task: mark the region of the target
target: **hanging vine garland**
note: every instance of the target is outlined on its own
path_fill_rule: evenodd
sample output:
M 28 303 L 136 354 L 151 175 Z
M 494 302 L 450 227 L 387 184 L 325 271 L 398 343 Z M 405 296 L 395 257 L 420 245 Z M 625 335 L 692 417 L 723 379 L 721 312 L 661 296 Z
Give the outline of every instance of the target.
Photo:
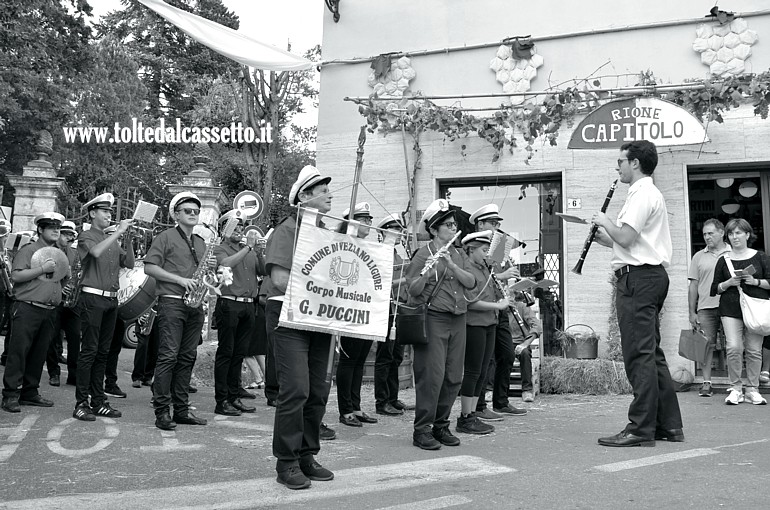
M 526 164 L 534 156 L 534 145 L 538 140 L 556 147 L 559 131 L 563 123 L 572 128 L 576 114 L 588 112 L 616 96 L 609 92 L 569 87 L 560 91 L 549 92 L 540 104 L 526 104 L 519 106 L 502 106 L 487 117 L 480 117 L 461 107 L 439 105 L 418 95 L 387 103 L 378 100 L 375 93 L 367 100 L 354 100 L 359 106 L 359 112 L 366 120 L 369 132 L 379 132 L 385 135 L 394 131 L 400 131 L 403 122 L 405 131 L 413 135 L 418 132 L 430 130 L 443 134 L 446 140 L 453 142 L 474 133 L 491 144 L 494 150 L 492 162 L 497 162 L 506 148 L 511 154 L 518 145 L 519 137 L 525 142 Z M 703 121 L 723 122 L 723 112 L 750 102 L 754 108 L 754 114 L 766 120 L 770 103 L 770 71 L 759 74 L 686 81 L 687 85 L 696 85 L 685 90 L 656 91 L 655 86 L 660 85 L 651 71 L 640 73 L 638 86 L 649 88 L 646 92 L 650 95 L 674 102 Z M 466 147 L 463 143 L 460 150 L 464 157 Z

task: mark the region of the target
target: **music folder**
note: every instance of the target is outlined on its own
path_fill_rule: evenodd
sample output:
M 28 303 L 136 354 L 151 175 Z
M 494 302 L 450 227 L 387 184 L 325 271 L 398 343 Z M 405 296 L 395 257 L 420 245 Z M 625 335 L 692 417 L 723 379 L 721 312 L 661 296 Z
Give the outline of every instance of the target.
M 572 223 L 587 224 L 590 222 L 578 216 L 573 215 L 565 213 L 556 212 L 555 214 L 563 219 L 564 221 Z

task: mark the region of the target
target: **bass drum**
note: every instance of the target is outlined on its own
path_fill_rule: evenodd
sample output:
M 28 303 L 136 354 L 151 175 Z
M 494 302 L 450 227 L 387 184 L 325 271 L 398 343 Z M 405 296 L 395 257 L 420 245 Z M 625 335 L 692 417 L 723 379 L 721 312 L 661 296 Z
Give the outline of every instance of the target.
M 118 309 L 118 314 L 119 318 L 127 322 L 135 320 L 150 308 L 155 300 L 155 288 L 156 284 L 155 279 L 144 274 L 143 261 L 137 260 L 133 269 L 121 268 L 119 274 Z

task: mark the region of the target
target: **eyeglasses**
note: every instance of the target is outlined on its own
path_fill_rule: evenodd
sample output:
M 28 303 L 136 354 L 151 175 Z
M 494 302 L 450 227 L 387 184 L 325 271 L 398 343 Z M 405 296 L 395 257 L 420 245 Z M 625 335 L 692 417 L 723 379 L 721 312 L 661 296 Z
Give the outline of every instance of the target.
M 451 222 L 445 222 L 438 225 L 440 226 L 444 226 L 450 229 L 453 228 L 457 227 L 457 222 L 453 221 L 449 221 Z
M 364 217 L 365 218 L 356 219 L 356 221 L 360 221 L 359 222 L 367 225 L 371 225 L 372 223 L 372 218 Z
M 183 211 L 186 214 L 190 215 L 194 215 L 196 216 L 200 214 L 200 209 L 186 208 L 177 209 L 177 212 Z
M 630 161 L 627 158 L 625 159 L 617 159 L 617 164 L 619 169 L 621 167 L 623 162 L 628 161 Z
M 483 222 L 488 224 L 496 228 L 500 226 L 501 225 L 500 221 L 494 220 L 484 220 Z

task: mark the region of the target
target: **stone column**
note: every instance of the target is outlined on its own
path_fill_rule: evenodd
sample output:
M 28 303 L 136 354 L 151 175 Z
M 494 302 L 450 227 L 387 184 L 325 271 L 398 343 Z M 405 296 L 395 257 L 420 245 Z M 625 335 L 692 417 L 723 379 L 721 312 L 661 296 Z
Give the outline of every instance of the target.
M 226 199 L 221 187 L 215 185 L 207 168 L 210 161 L 210 149 L 207 144 L 199 143 L 194 150 L 194 160 L 196 167 L 187 175 L 182 177 L 182 183 L 169 186 L 169 190 L 173 195 L 185 191 L 195 193 L 201 201 L 201 213 L 199 223 L 206 223 L 214 227 L 226 203 Z
M 57 173 L 48 158 L 52 153 L 52 138 L 49 132 L 44 130 L 41 134 L 35 148 L 39 159 L 31 161 L 23 167 L 23 174 L 19 176 L 8 175 L 8 179 L 15 189 L 15 200 L 13 214 L 13 231 L 35 230 L 34 217 L 44 212 L 59 212 L 57 201 L 59 194 L 68 193 L 68 188 L 63 178 L 57 177 Z

